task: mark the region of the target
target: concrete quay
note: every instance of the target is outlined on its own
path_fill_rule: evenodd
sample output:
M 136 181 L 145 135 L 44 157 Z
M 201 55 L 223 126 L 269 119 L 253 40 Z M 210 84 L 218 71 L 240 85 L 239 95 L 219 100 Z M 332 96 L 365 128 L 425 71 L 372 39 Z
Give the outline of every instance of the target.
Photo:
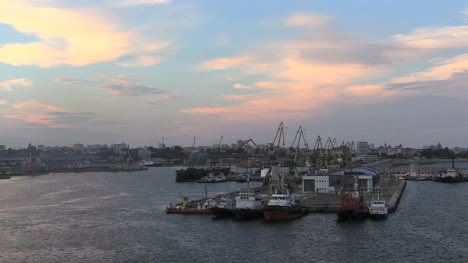
M 293 190 L 294 198 L 300 202 L 300 205 L 308 209 L 310 213 L 335 213 L 339 209 L 341 200 L 339 191 L 332 193 L 302 193 Z M 406 180 L 397 180 L 393 179 L 388 181 L 384 180 L 381 183 L 382 191 L 380 196 L 387 201 L 389 213 L 396 211 L 398 205 L 406 185 Z M 268 188 L 264 186 L 253 188 L 251 190 L 261 193 L 264 203 L 267 203 L 269 199 Z M 224 193 L 213 197 L 218 203 L 221 198 L 225 198 L 234 199 L 239 192 Z M 364 202 L 369 203 L 373 196 L 373 193 L 364 193 Z M 204 202 L 204 198 L 200 200 L 192 201 L 191 204 L 195 205 Z
M 309 212 L 314 213 L 336 213 L 340 206 L 341 198 L 339 191 L 335 193 L 327 193 L 295 194 L 296 199 L 300 200 L 300 204 L 305 207 L 309 209 Z M 406 180 L 392 180 L 390 181 L 385 181 L 382 185 L 382 190 L 381 197 L 387 201 L 388 209 L 390 213 L 395 211 L 397 207 L 403 192 L 406 186 Z M 369 204 L 371 199 L 372 199 L 373 193 L 364 193 L 364 201 Z

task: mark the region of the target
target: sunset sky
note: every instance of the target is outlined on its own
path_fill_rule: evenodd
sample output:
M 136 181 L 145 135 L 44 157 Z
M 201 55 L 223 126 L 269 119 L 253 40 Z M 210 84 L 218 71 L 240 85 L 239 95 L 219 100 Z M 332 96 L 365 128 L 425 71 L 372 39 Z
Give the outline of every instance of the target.
M 373 0 L 361 1 L 266 1 L 101 0 L 60 1 L 56 0 L 0 0 L 0 143 L 12 147 L 25 147 L 29 144 L 64 145 L 126 142 L 133 146 L 156 145 L 164 135 L 166 144 L 189 146 L 196 135 L 198 145 L 213 145 L 224 135 L 223 144 L 251 138 L 258 143 L 271 142 L 281 120 L 287 127 L 287 138 L 293 137 L 299 125 L 305 127 L 307 139 L 312 145 L 317 136 L 336 137 L 338 141 L 366 140 L 377 145 L 390 144 L 418 147 L 439 142 L 446 146 L 468 146 L 468 1 L 377 1 Z

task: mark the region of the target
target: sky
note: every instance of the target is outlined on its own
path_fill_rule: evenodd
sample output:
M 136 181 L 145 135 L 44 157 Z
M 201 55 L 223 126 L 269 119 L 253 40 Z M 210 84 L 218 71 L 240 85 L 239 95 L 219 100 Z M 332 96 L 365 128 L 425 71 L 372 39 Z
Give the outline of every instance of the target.
M 223 137 L 223 144 L 252 138 L 256 143 L 272 142 L 280 121 L 286 125 L 286 144 L 290 144 L 299 126 L 304 127 L 308 143 L 313 145 L 317 136 L 337 138 L 338 142 L 357 141 L 414 147 L 439 143 L 445 146 L 468 147 L 468 1 L 370 0 L 341 1 L 335 0 L 298 1 L 262 0 L 253 1 L 127 0 L 76 1 L 42 0 L 0 0 L 0 144 L 15 148 L 24 147 L 30 142 L 34 145 L 111 144 L 125 142 L 133 146 L 154 146 L 164 138 L 165 144 L 188 146 L 197 138 L 196 145 L 214 145 Z

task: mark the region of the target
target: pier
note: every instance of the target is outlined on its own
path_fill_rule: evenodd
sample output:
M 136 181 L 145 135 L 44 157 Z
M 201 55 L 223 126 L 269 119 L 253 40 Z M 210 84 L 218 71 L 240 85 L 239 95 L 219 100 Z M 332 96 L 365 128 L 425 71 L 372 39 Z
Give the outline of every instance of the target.
M 339 209 L 341 200 L 339 191 L 332 193 L 300 193 L 297 189 L 293 191 L 295 199 L 299 201 L 300 205 L 308 209 L 310 213 L 335 213 Z M 388 209 L 389 213 L 395 212 L 407 183 L 406 180 L 400 180 L 392 179 L 390 180 L 384 180 L 381 184 L 381 198 L 387 201 Z M 268 188 L 264 186 L 253 188 L 256 192 L 260 192 L 265 203 L 269 200 Z M 224 193 L 213 197 L 218 203 L 221 198 L 227 198 L 234 199 L 239 192 L 232 192 L 228 193 Z M 373 193 L 367 191 L 364 195 L 364 199 L 366 203 L 370 203 Z M 195 206 L 204 202 L 206 200 L 203 199 L 191 201 L 190 204 Z

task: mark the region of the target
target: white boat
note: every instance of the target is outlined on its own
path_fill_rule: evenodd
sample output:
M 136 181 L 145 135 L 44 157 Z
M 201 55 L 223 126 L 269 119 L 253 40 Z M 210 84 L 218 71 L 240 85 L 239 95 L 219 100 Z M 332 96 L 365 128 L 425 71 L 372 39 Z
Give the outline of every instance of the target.
M 266 221 L 276 221 L 292 219 L 301 217 L 308 213 L 308 210 L 303 208 L 297 204 L 293 196 L 290 192 L 284 185 L 283 179 L 285 175 L 279 174 L 280 182 L 279 187 L 271 197 L 266 206 L 263 210 L 264 217 Z
M 376 219 L 383 219 L 387 218 L 388 214 L 387 202 L 381 198 L 380 197 L 381 189 L 377 189 L 376 193 L 377 197 L 375 199 L 371 200 L 369 207 L 369 217 Z
M 250 189 L 250 177 L 251 176 L 247 175 L 247 188 L 241 191 L 235 198 L 236 205 L 235 214 L 235 218 L 233 219 L 239 220 L 243 220 L 254 219 L 263 217 L 263 210 L 262 212 L 263 207 L 261 195 Z

